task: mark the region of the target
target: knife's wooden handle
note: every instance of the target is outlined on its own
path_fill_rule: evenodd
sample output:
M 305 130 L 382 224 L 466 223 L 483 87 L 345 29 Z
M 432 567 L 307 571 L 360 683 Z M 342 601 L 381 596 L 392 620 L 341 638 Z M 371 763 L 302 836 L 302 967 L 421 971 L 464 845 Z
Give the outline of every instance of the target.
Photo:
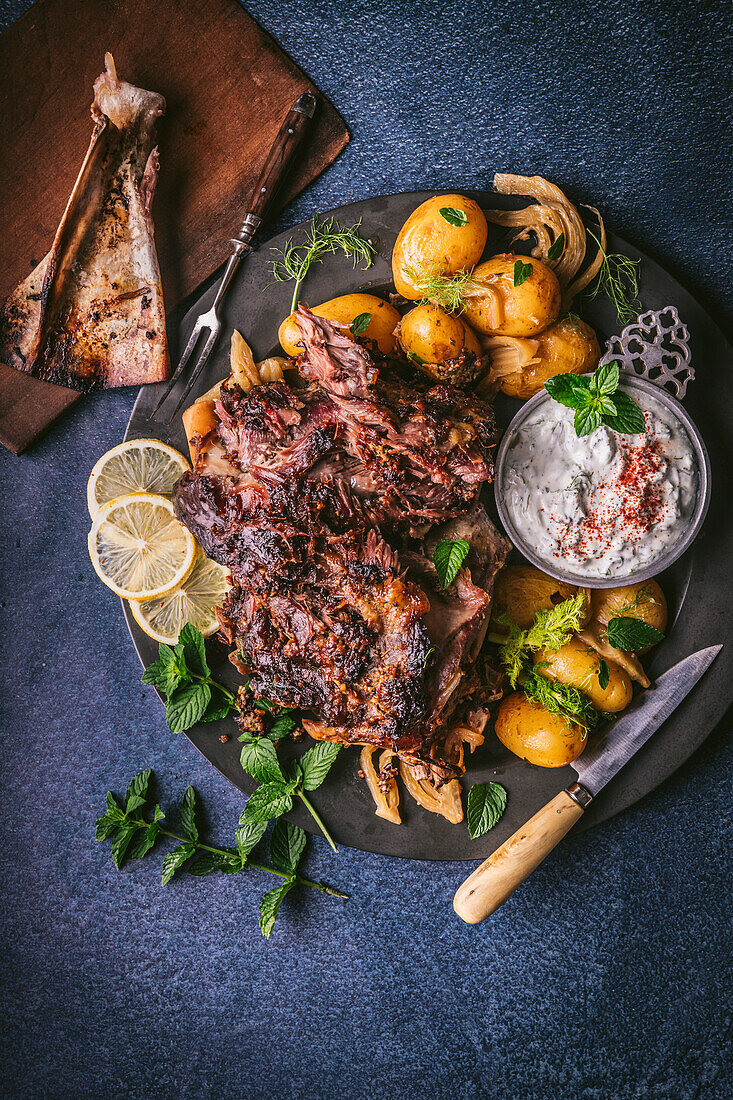
M 583 814 L 583 808 L 564 790 L 542 808 L 474 871 L 457 890 L 453 903 L 455 912 L 467 923 L 476 924 L 495 912 L 554 848 Z

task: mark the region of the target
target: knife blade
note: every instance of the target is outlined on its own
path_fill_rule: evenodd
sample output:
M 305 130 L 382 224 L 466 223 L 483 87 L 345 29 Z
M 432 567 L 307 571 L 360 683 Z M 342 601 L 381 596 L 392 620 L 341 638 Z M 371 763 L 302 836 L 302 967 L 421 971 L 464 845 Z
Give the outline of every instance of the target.
M 665 721 L 693 688 L 721 650 L 722 645 L 716 645 L 697 652 L 683 659 L 657 678 L 653 686 L 642 692 L 620 718 L 600 731 L 579 759 L 572 765 L 578 776 L 578 782 L 592 797 L 596 796 Z
M 640 694 L 623 716 L 599 732 L 573 767 L 579 780 L 561 791 L 478 867 L 459 887 L 454 897 L 454 911 L 467 923 L 476 924 L 495 912 L 552 850 L 582 816 L 589 803 L 643 746 L 695 686 L 722 648 L 716 645 L 697 652 L 680 661 L 657 679 L 652 687 Z

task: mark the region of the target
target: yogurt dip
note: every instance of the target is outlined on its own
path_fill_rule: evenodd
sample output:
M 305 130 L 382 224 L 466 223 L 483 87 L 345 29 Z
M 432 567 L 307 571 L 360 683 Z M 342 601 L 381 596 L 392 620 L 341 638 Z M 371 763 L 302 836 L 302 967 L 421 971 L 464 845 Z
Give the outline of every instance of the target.
M 518 533 L 540 558 L 588 579 L 626 578 L 662 557 L 684 532 L 694 511 L 700 484 L 696 456 L 687 431 L 670 409 L 635 388 L 632 395 L 644 412 L 646 428 L 644 435 L 622 435 L 603 425 L 585 437 L 578 437 L 573 427 L 574 411 L 550 399 L 538 405 L 509 439 L 503 483 L 503 504 Z

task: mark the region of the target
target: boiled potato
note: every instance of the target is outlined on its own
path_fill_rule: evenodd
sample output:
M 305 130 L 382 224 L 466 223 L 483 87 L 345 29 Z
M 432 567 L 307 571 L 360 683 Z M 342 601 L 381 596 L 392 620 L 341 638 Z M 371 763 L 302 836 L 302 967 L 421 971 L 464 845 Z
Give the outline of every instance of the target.
M 538 392 L 549 378 L 557 374 L 570 373 L 583 374 L 594 370 L 600 356 L 600 347 L 594 331 L 589 325 L 577 318 L 565 318 L 552 323 L 538 338 L 538 346 L 532 361 L 517 374 L 503 377 L 500 382 L 500 389 L 509 396 L 526 399 Z
M 558 604 L 574 596 L 578 590 L 575 586 L 558 581 L 532 566 L 515 565 L 506 567 L 498 573 L 495 583 L 492 608 L 493 618 L 498 619 L 501 614 L 506 613 L 522 629 L 528 629 L 532 626 L 539 611 L 551 609 Z M 588 604 L 588 617 L 590 614 L 590 598 Z
M 553 270 L 535 258 L 509 253 L 496 255 L 475 268 L 472 279 L 487 286 L 487 295 L 468 295 L 464 302 L 466 319 L 476 331 L 489 335 L 505 335 L 519 337 L 533 336 L 541 332 L 557 318 L 561 302 L 561 293 L 558 280 Z M 514 286 L 514 271 L 517 260 L 532 266 L 531 274 L 518 286 Z
M 389 354 L 395 349 L 394 330 L 400 321 L 400 316 L 396 309 L 388 303 L 373 295 L 362 293 L 354 293 L 335 298 L 312 308 L 314 314 L 347 326 L 351 325 L 355 318 L 367 312 L 371 315 L 369 323 L 362 336 L 375 342 L 382 353 Z M 302 338 L 293 313 L 280 324 L 278 338 L 283 349 L 288 356 L 297 356 L 303 349 L 299 346 Z
M 449 313 L 437 305 L 424 304 L 416 307 L 403 316 L 400 325 L 399 341 L 407 354 L 416 357 L 420 363 L 440 363 L 456 358 L 464 348 L 478 356 L 482 354 L 478 339 L 471 329 L 459 318 Z
M 530 763 L 544 767 L 561 767 L 571 763 L 580 756 L 587 742 L 587 733 L 575 723 L 568 725 L 562 717 L 550 713 L 538 704 L 530 700 L 521 692 L 514 692 L 503 699 L 498 709 L 495 722 L 495 732 L 498 738 L 509 750 Z
M 621 587 L 594 591 L 592 599 L 592 620 L 606 627 L 611 618 L 618 616 L 635 618 L 645 622 L 662 632 L 666 629 L 668 616 L 666 600 L 658 583 L 654 579 Z
M 535 668 L 545 679 L 554 680 L 578 689 L 588 696 L 597 710 L 610 713 L 622 710 L 630 703 L 632 695 L 631 680 L 625 671 L 608 660 L 609 684 L 603 689 L 599 683 L 600 660 L 598 653 L 579 639 L 573 638 L 557 651 L 543 650 L 535 654 Z
M 421 275 L 448 275 L 473 268 L 481 257 L 487 239 L 487 222 L 482 210 L 472 199 L 456 194 L 433 197 L 420 205 L 410 216 L 400 230 L 393 250 L 392 263 L 393 278 L 397 291 L 406 298 L 413 300 L 423 297 L 423 291 L 418 284 Z M 461 211 L 466 215 L 466 224 L 457 226 L 450 223 L 439 211 L 449 209 Z

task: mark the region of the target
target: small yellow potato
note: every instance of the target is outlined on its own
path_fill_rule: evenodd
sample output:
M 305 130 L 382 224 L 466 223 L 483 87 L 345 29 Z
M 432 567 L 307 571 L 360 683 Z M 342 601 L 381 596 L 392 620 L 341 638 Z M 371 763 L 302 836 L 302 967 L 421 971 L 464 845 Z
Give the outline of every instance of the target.
M 400 324 L 399 341 L 408 356 L 415 356 L 421 363 L 441 363 L 456 358 L 464 348 L 478 356 L 482 354 L 478 339 L 469 327 L 458 317 L 433 304 L 423 304 L 414 308 L 404 315 Z
M 515 565 L 503 568 L 497 575 L 495 583 L 492 607 L 492 613 L 495 620 L 505 612 L 522 629 L 529 629 L 533 624 L 539 610 L 550 610 L 558 604 L 574 596 L 578 590 L 576 586 L 558 581 L 532 566 Z M 588 617 L 590 614 L 590 594 L 588 604 Z
M 470 293 L 464 301 L 466 319 L 476 331 L 489 335 L 503 335 L 519 337 L 533 336 L 541 332 L 556 319 L 560 310 L 561 292 L 557 277 L 552 269 L 533 257 L 509 253 L 496 255 L 475 268 L 472 278 L 475 282 L 486 284 L 487 295 Z M 518 286 L 514 286 L 514 269 L 518 261 L 532 266 L 531 274 Z
M 382 353 L 389 354 L 395 349 L 394 330 L 400 321 L 400 316 L 396 309 L 388 303 L 374 295 L 362 293 L 355 293 L 338 297 L 311 308 L 314 314 L 347 326 L 351 325 L 355 318 L 367 312 L 371 315 L 368 326 L 361 335 L 367 339 L 375 342 Z M 297 356 L 302 350 L 300 343 L 302 336 L 294 315 L 292 314 L 280 324 L 278 335 L 279 342 L 288 356 Z
M 538 704 L 530 700 L 521 692 L 514 692 L 503 699 L 498 709 L 495 721 L 495 733 L 501 743 L 517 756 L 539 766 L 551 768 L 567 766 L 581 755 L 587 743 L 587 735 L 584 729 L 572 722 L 569 726 L 562 717 L 550 713 Z
M 594 591 L 592 599 L 592 621 L 606 627 L 611 618 L 618 616 L 635 618 L 645 622 L 664 633 L 668 618 L 666 599 L 656 580 L 652 579 L 640 583 L 614 588 Z
M 459 271 L 469 270 L 477 264 L 485 247 L 487 236 L 487 220 L 476 202 L 464 196 L 453 194 L 436 196 L 422 203 L 410 216 L 400 230 L 393 250 L 392 261 L 393 278 L 397 291 L 406 298 L 413 300 L 422 298 L 423 292 L 419 284 L 421 276 L 440 275 L 451 275 Z M 441 214 L 440 210 L 456 210 L 466 215 L 466 225 L 454 225 Z
M 566 318 L 554 322 L 538 336 L 538 346 L 533 358 L 519 373 L 503 377 L 500 381 L 500 389 L 507 395 L 525 400 L 541 390 L 547 380 L 557 374 L 570 373 L 583 374 L 594 370 L 600 356 L 600 346 L 593 328 L 578 318 Z M 488 340 L 490 350 L 491 336 Z
M 627 672 L 608 660 L 609 684 L 603 689 L 599 683 L 600 657 L 594 649 L 575 637 L 555 652 L 543 650 L 535 655 L 535 669 L 548 680 L 553 679 L 582 691 L 599 711 L 613 713 L 624 709 L 630 703 L 632 695 L 631 681 Z

